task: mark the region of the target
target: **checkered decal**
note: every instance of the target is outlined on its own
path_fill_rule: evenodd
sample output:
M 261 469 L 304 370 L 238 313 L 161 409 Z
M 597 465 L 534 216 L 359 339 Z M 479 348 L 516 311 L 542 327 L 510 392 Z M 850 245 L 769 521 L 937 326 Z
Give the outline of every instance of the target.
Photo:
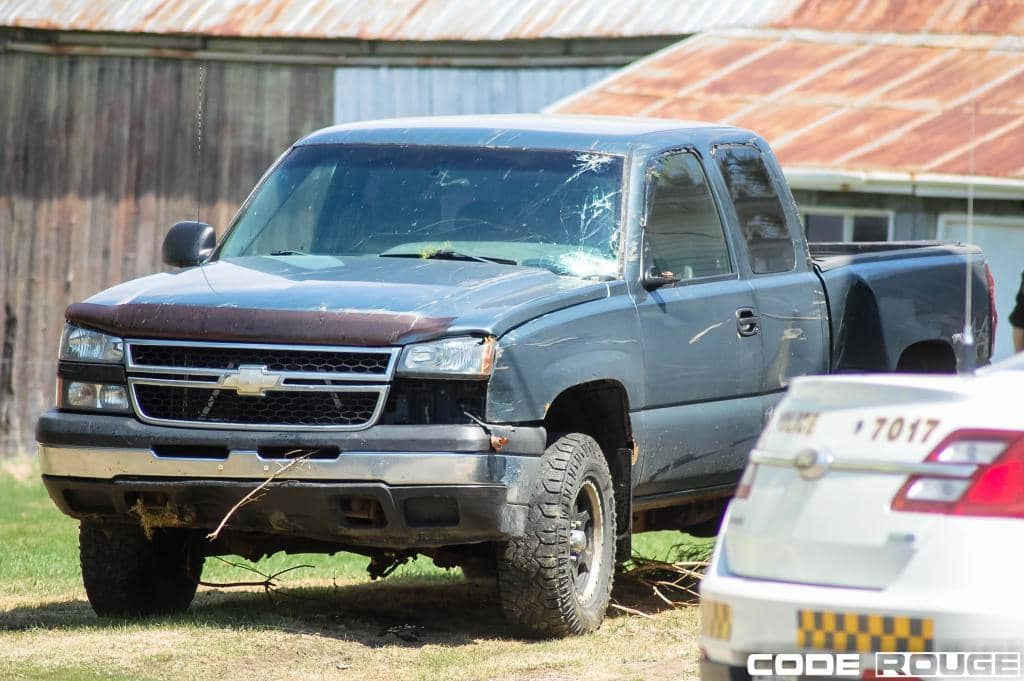
M 799 647 L 828 651 L 865 653 L 880 652 L 923 652 L 932 651 L 934 630 L 933 619 L 800 610 L 798 614 L 797 643 Z
M 731 637 L 731 608 L 727 603 L 705 599 L 701 603 L 701 626 L 702 634 L 709 638 L 726 641 Z

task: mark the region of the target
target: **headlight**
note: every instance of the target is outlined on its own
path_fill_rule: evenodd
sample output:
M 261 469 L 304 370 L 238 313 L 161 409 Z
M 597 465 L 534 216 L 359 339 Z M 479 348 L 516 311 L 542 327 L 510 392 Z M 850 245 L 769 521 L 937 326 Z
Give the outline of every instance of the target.
M 426 376 L 444 377 L 456 375 L 460 376 L 482 378 L 488 377 L 492 373 L 496 344 L 493 338 L 462 337 L 412 345 L 408 346 L 403 353 L 399 366 L 399 373 Z
M 70 323 L 65 325 L 61 338 L 59 360 L 111 362 L 121 363 L 123 359 L 123 342 L 121 338 L 88 329 Z
M 63 409 L 93 411 L 105 411 L 121 413 L 126 413 L 130 411 L 130 404 L 125 386 L 118 384 L 108 384 L 58 379 L 58 407 Z

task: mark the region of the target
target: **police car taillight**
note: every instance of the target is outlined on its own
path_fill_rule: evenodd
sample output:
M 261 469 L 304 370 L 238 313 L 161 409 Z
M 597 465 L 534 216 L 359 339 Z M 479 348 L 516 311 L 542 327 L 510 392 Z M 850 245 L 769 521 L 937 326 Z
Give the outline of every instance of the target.
M 891 503 L 892 510 L 976 516 L 1024 517 L 1024 433 L 1013 431 L 975 430 L 962 430 L 952 434 L 936 447 L 924 460 L 928 463 L 975 466 L 974 472 L 967 477 L 959 477 L 943 474 L 937 469 L 935 475 L 921 474 L 910 476 Z

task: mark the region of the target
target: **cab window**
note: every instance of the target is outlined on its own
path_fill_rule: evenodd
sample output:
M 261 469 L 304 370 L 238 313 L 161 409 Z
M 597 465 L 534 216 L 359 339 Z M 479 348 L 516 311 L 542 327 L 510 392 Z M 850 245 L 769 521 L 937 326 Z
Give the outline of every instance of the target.
M 699 159 L 689 151 L 664 155 L 656 160 L 648 171 L 648 207 L 646 225 L 646 267 L 653 265 L 658 273 L 686 280 L 729 274 L 733 271 L 726 243 L 724 228 Z
M 783 208 L 759 149 L 750 145 L 722 145 L 715 148 L 714 154 L 736 210 L 740 228 L 746 242 L 752 271 L 757 274 L 785 272 L 793 270 L 796 261 L 794 247 Z

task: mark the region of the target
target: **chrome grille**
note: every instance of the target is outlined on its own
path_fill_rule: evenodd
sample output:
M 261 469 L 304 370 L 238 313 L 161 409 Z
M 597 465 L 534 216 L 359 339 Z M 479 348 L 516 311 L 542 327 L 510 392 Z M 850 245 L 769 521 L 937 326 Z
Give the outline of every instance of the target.
M 299 372 L 352 373 L 381 376 L 387 375 L 391 353 L 384 352 L 311 350 L 241 347 L 184 346 L 145 344 L 130 346 L 131 360 L 134 365 L 183 368 L 231 369 L 243 364 L 264 365 L 269 371 L 286 372 Z
M 144 422 L 166 425 L 187 425 L 193 427 L 280 430 L 354 430 L 369 427 L 377 421 L 384 406 L 397 359 L 397 348 L 366 348 L 217 343 L 179 341 L 128 340 L 126 356 L 130 394 L 137 416 Z
M 315 426 L 361 426 L 371 422 L 377 407 L 379 393 L 362 389 L 357 392 L 308 392 L 270 391 L 264 396 L 254 398 L 240 395 L 233 391 L 207 388 L 136 384 L 135 392 L 139 405 L 153 419 L 250 425 Z

